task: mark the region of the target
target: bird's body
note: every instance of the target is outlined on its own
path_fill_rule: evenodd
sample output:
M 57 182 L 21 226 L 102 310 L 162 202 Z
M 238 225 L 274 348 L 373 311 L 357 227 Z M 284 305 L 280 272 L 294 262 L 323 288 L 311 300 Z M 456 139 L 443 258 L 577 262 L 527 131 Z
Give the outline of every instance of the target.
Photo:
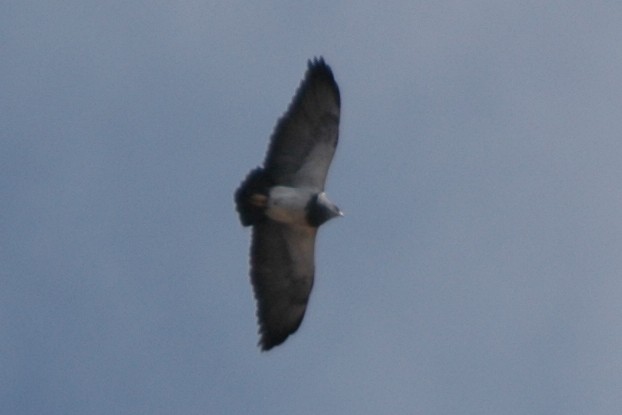
M 321 58 L 309 62 L 308 71 L 287 112 L 279 121 L 272 137 L 264 165 L 251 171 L 235 194 L 236 206 L 243 226 L 253 226 L 251 249 L 251 278 L 257 300 L 262 349 L 267 350 L 283 342 L 291 334 L 297 330 L 303 318 L 314 280 L 314 260 L 315 238 L 319 226 L 331 218 L 342 215 L 341 211 L 325 196 L 324 187 L 327 173 L 337 144 L 340 109 L 339 91 L 331 70 Z
M 277 222 L 285 223 L 293 225 L 308 225 L 307 221 L 306 208 L 314 193 L 311 189 L 300 189 L 284 186 L 273 186 L 269 192 L 265 213 L 269 218 Z

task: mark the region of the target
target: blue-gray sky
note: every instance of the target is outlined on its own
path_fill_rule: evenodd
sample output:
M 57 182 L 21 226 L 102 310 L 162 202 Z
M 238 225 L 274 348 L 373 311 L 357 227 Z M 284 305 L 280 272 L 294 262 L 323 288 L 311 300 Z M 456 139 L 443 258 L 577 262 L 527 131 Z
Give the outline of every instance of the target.
M 5 1 L 0 8 L 0 104 L 0 235 L 0 412 L 10 414 L 380 414 L 618 414 L 622 405 L 622 27 L 622 6 L 616 2 L 461 2 L 316 2 L 305 6 L 294 2 L 129 1 L 38 1 Z M 231 194 L 248 171 L 262 161 L 273 126 L 288 105 L 310 58 L 321 54 L 333 68 L 342 93 L 341 141 L 328 179 L 328 194 L 347 214 L 323 227 L 318 240 L 316 284 L 302 329 L 279 348 L 259 353 L 254 301 L 248 278 L 249 231 L 238 225 Z

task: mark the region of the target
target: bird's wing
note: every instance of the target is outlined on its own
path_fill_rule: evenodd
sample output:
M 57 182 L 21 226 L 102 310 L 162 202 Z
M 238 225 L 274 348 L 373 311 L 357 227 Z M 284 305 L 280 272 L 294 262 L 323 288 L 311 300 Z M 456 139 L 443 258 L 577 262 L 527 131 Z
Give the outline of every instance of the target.
M 281 343 L 301 325 L 314 280 L 314 254 L 316 229 L 311 227 L 293 226 L 267 220 L 254 225 L 251 249 L 251 277 L 258 306 L 257 314 L 259 322 L 261 338 L 260 343 L 263 350 L 267 350 Z
M 306 187 L 323 191 L 328 170 L 337 145 L 340 114 L 340 93 L 329 66 L 321 58 L 308 62 L 308 70 L 287 111 L 278 122 L 272 137 L 265 162 L 265 170 L 274 184 L 295 187 Z

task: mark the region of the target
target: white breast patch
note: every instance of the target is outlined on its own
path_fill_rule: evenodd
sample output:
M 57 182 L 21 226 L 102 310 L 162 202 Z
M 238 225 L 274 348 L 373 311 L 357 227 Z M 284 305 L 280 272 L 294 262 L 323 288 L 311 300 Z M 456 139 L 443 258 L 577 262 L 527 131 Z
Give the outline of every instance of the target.
M 306 215 L 305 208 L 312 195 L 311 191 L 304 189 L 299 189 L 282 186 L 275 186 L 270 191 L 266 212 L 267 216 L 276 221 L 284 223 L 291 223 L 306 224 Z

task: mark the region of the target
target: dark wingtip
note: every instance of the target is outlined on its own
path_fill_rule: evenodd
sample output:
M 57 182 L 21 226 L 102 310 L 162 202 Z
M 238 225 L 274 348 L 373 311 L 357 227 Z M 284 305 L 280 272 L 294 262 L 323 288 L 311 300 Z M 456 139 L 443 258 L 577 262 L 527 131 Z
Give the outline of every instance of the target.
M 334 77 L 332 70 L 328 64 L 327 64 L 322 56 L 308 60 L 308 69 L 306 77 L 307 79 L 311 79 L 322 80 L 330 84 L 336 93 L 338 105 L 340 106 L 340 96 L 339 89 Z
M 285 342 L 288 337 L 296 331 L 296 330 L 290 332 L 285 332 L 275 333 L 269 334 L 265 332 L 260 333 L 261 337 L 258 345 L 262 352 L 268 351 L 275 347 L 280 345 Z
M 277 330 L 269 330 L 265 324 L 261 316 L 263 314 L 258 309 L 258 315 L 260 330 L 259 328 L 260 339 L 258 345 L 262 352 L 268 351 L 274 347 L 279 345 L 283 343 L 293 331 Z
M 312 69 L 321 68 L 321 69 L 332 73 L 331 69 L 322 56 L 319 56 L 308 60 L 308 65 L 309 69 Z
M 264 331 L 260 329 L 260 339 L 258 345 L 263 353 L 272 349 L 272 348 L 281 344 L 285 341 L 289 334 L 282 335 L 280 336 L 270 335 Z
M 279 341 L 275 341 L 274 339 L 269 338 L 266 336 L 262 336 L 258 344 L 259 347 L 262 352 L 266 352 L 269 351 L 276 346 L 277 346 L 281 344 L 285 341 L 285 338 Z
M 303 320 L 304 314 L 296 320 L 292 326 L 275 330 L 269 330 L 260 317 L 259 318 L 260 331 L 259 329 L 260 338 L 258 345 L 262 352 L 268 351 L 275 347 L 280 345 L 286 341 L 288 337 L 296 332 L 300 326 Z M 257 315 L 261 315 L 260 311 Z

